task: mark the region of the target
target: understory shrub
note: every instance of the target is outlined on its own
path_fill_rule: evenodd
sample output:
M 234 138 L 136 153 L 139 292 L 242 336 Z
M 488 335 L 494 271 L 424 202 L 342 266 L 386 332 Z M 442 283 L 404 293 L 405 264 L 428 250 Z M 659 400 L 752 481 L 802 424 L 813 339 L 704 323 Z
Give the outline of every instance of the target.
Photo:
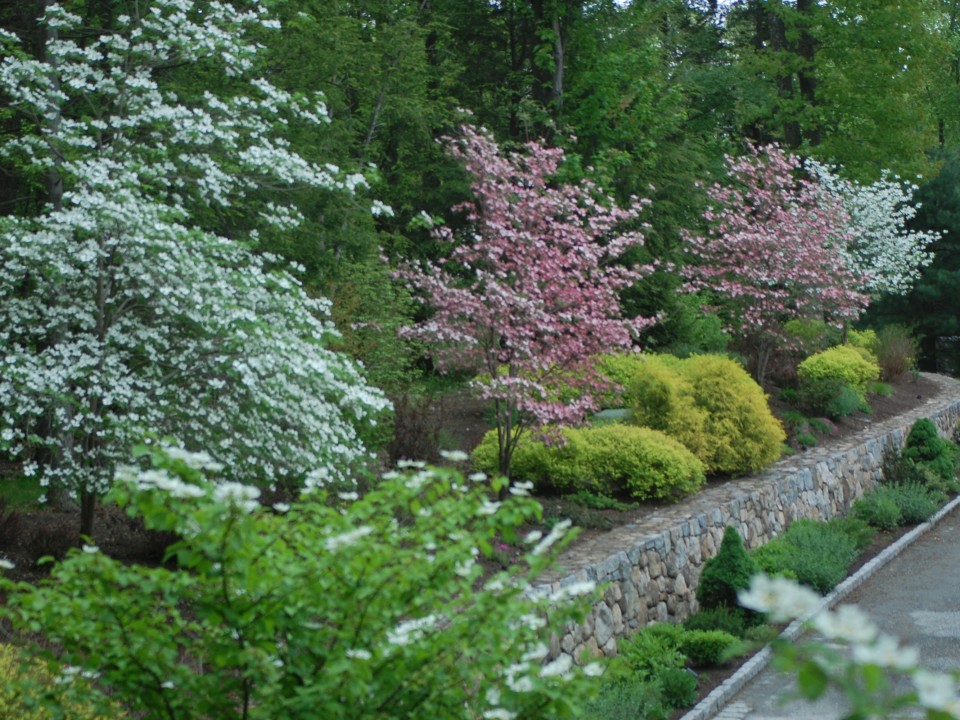
M 548 633 L 581 620 L 594 595 L 588 583 L 554 596 L 530 596 L 526 590 L 553 561 L 564 543 L 565 527 L 559 524 L 545 537 L 523 542 L 518 528 L 540 515 L 533 499 L 507 494 L 504 502 L 491 502 L 491 493 L 505 488 L 501 479 L 472 483 L 455 470 L 418 467 L 387 475 L 364 497 L 320 489 L 289 505 L 259 506 L 257 489 L 227 481 L 211 482 L 204 475 L 218 468 L 208 455 L 152 446 L 138 451 L 153 462 L 153 469 L 126 468 L 109 497 L 131 515 L 143 517 L 148 529 L 174 532 L 182 539 L 169 549 L 170 563 L 150 567 L 122 563 L 87 545 L 53 567 L 49 582 L 37 586 L 0 579 L 3 622 L 44 642 L 30 651 L 43 659 L 54 676 L 97 675 L 96 684 L 70 683 L 73 699 L 108 717 L 162 718 L 166 720 L 233 719 L 475 718 L 482 716 L 575 717 L 597 683 L 567 659 L 541 664 Z M 527 549 L 507 568 L 484 581 L 479 556 L 492 557 L 498 539 Z M 68 707 L 52 698 L 52 717 L 72 717 Z
M 888 530 L 901 525 L 919 524 L 929 519 L 946 502 L 946 497 L 942 492 L 921 483 L 908 481 L 882 484 L 867 493 L 854 503 L 854 515 L 882 529 Z M 890 509 L 891 504 L 897 510 L 895 515 Z
M 758 571 L 756 563 L 744 547 L 742 539 L 735 528 L 727 526 L 718 553 L 704 563 L 695 592 L 700 607 L 704 609 L 723 607 L 733 608 L 738 605 L 737 592 L 748 589 L 751 579 Z
M 821 414 L 834 419 L 851 415 L 859 410 L 869 410 L 869 406 L 844 381 L 834 378 L 816 378 L 802 381 L 798 390 L 798 400 L 805 411 L 814 414 Z
M 910 330 L 902 325 L 893 324 L 885 326 L 877 333 L 878 345 L 876 353 L 881 371 L 881 377 L 888 382 L 893 382 L 914 369 L 917 352 L 917 344 Z
M 857 554 L 856 543 L 840 526 L 802 519 L 792 523 L 781 537 L 766 544 L 754 552 L 754 559 L 764 572 L 773 575 L 778 574 L 793 578 L 823 593 L 827 593 L 846 576 L 847 571 Z
M 632 410 L 631 422 L 662 431 L 679 441 L 703 462 L 707 473 L 740 474 L 762 469 L 780 457 L 785 434 L 781 425 L 771 412 L 763 391 L 740 364 L 726 357 L 714 355 L 695 356 L 683 359 L 660 355 L 640 355 L 602 359 L 604 373 L 624 387 L 623 403 Z
M 514 480 L 534 482 L 538 488 L 571 491 L 586 490 L 603 495 L 648 499 L 675 500 L 697 491 L 705 484 L 703 465 L 682 444 L 658 431 L 630 425 L 612 424 L 598 427 L 566 428 L 558 431 L 563 442 L 549 442 L 528 436 L 518 444 L 511 467 L 511 475 Z M 489 431 L 473 454 L 474 466 L 479 470 L 493 474 L 497 467 L 497 440 L 495 431 Z
M 856 500 L 851 509 L 853 517 L 861 519 L 879 530 L 889 531 L 894 529 L 902 523 L 902 514 L 895 500 L 887 494 L 879 492 L 877 487 Z
M 0 644 L 0 717 L 19 720 L 46 720 L 51 717 L 44 705 L 62 706 L 71 720 L 107 720 L 115 715 L 97 715 L 81 701 L 71 700 L 74 683 L 80 685 L 83 691 L 89 691 L 89 677 L 75 677 L 70 683 L 53 675 L 37 660 L 24 660 L 19 649 L 8 644 Z M 43 702 L 45 696 L 48 703 Z
M 866 350 L 876 363 L 880 347 L 880 341 L 877 332 L 872 329 L 868 329 L 860 331 L 855 329 L 849 329 L 847 332 L 846 344 L 852 347 Z
M 670 668 L 663 671 L 658 678 L 666 702 L 674 708 L 680 709 L 692 706 L 697 699 L 697 679 L 693 673 L 683 668 Z

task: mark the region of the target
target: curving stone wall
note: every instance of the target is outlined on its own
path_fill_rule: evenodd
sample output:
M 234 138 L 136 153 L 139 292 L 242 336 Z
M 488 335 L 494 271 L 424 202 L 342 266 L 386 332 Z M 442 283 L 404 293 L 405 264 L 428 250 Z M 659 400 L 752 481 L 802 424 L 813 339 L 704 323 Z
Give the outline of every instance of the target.
M 932 418 L 943 435 L 950 438 L 960 419 L 960 382 L 946 376 L 924 375 L 938 385 L 941 392 L 907 414 L 865 428 L 842 446 L 820 451 L 816 448 L 780 461 L 763 473 L 712 486 L 691 498 L 642 521 L 589 538 L 561 556 L 560 567 L 566 571 L 553 573 L 538 590 L 551 593 L 587 580 L 605 588 L 604 595 L 581 624 L 568 626 L 564 634 L 551 640 L 550 659 L 566 653 L 578 662 L 582 653 L 616 655 L 616 639 L 651 622 L 681 621 L 697 610 L 695 591 L 703 563 L 716 554 L 726 526 L 733 525 L 752 549 L 779 535 L 796 518 L 824 520 L 847 513 L 854 500 L 876 485 L 880 477 L 884 450 L 889 447 L 900 449 L 913 422 L 922 417 Z

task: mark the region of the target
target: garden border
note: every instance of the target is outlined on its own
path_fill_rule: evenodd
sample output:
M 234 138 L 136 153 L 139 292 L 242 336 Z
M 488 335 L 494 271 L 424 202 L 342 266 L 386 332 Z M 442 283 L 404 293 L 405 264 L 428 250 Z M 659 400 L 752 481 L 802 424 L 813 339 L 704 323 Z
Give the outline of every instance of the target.
M 781 460 L 759 474 L 711 485 L 696 495 L 644 519 L 590 539 L 565 551 L 558 562 L 568 570 L 563 574 L 554 570 L 536 590 L 551 593 L 585 582 L 594 582 L 603 589 L 603 598 L 592 606 L 582 623 L 569 625 L 551 639 L 549 658 L 569 655 L 575 662 L 599 655 L 614 656 L 617 652 L 616 639 L 653 622 L 680 622 L 697 610 L 695 590 L 704 561 L 717 554 L 725 527 L 733 524 L 749 549 L 755 548 L 777 536 L 795 519 L 826 520 L 846 513 L 854 501 L 878 484 L 885 448 L 902 447 L 913 421 L 925 417 L 934 421 L 942 435 L 950 437 L 960 421 L 960 382 L 944 375 L 923 374 L 938 385 L 940 392 L 903 415 L 867 426 L 839 447 L 811 450 Z

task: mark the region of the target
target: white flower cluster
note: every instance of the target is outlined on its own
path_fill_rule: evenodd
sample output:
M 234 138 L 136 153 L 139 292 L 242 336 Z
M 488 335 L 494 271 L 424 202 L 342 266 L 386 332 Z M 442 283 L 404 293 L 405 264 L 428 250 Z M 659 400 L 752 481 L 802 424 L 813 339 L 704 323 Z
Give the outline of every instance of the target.
M 790 580 L 759 575 L 753 578 L 750 588 L 738 594 L 739 601 L 744 607 L 768 614 L 773 621 L 803 619 L 830 643 L 844 645 L 850 648 L 850 657 L 847 661 L 836 657 L 818 658 L 831 677 L 842 678 L 850 675 L 842 665 L 846 663 L 853 666 L 870 666 L 884 670 L 905 673 L 911 677 L 920 706 L 929 710 L 945 713 L 951 717 L 960 719 L 960 697 L 957 678 L 949 674 L 931 672 L 920 666 L 919 652 L 915 647 L 901 646 L 896 638 L 882 633 L 865 612 L 856 606 L 842 605 L 835 610 L 823 609 L 824 600 L 812 590 Z
M 845 249 L 848 261 L 866 281 L 865 286 L 872 293 L 907 294 L 923 270 L 934 258 L 929 246 L 939 238 L 939 233 L 907 229 L 907 223 L 916 216 L 918 207 L 913 200 L 913 194 L 919 188 L 914 184 L 905 182 L 885 171 L 880 180 L 867 186 L 840 177 L 836 170 L 814 161 L 808 161 L 806 167 L 829 193 L 840 200 L 850 217 L 851 231 L 854 242 Z

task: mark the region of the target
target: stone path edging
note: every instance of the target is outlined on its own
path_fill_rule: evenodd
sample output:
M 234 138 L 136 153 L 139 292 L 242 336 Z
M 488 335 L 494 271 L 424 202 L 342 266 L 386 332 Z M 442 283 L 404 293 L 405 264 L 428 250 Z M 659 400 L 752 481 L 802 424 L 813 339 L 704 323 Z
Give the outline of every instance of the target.
M 845 580 L 826 596 L 817 608 L 805 616 L 794 621 L 779 635 L 781 639 L 794 641 L 802 634 L 806 623 L 823 610 L 831 609 L 874 574 L 930 530 L 944 517 L 960 505 L 960 496 L 949 502 L 929 520 L 910 531 L 866 564 L 856 573 Z M 682 717 L 681 720 L 739 720 L 745 716 L 747 709 L 726 705 L 742 688 L 768 665 L 772 658 L 772 652 L 768 644 Z

